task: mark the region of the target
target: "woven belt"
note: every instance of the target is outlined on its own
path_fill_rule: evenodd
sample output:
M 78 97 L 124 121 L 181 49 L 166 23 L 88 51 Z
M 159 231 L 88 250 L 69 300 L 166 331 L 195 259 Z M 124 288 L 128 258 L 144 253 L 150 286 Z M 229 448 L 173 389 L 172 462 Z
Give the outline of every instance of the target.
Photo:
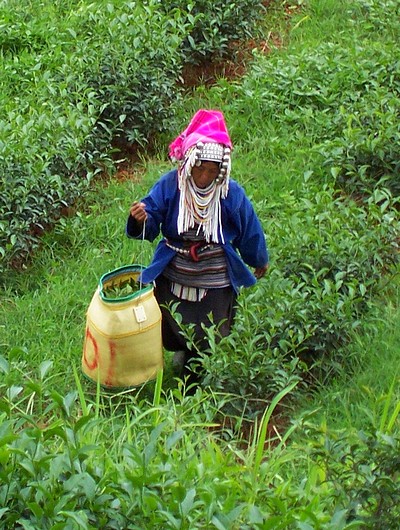
M 215 245 L 212 244 L 205 244 L 201 242 L 196 242 L 191 244 L 188 249 L 177 247 L 173 245 L 166 239 L 166 245 L 177 253 L 191 257 L 193 261 L 197 262 L 199 261 L 198 250 L 205 250 Z

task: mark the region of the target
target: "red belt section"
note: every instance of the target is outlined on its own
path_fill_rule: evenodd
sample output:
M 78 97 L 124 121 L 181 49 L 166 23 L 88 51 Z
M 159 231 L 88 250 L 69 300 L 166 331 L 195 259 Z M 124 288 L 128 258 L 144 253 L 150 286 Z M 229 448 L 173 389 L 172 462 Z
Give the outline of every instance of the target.
M 170 248 L 179 253 L 190 256 L 193 261 L 198 262 L 200 259 L 197 253 L 198 249 L 204 248 L 204 249 L 212 246 L 212 244 L 208 244 L 201 241 L 199 242 L 192 243 L 189 247 L 185 249 L 186 248 L 177 247 L 173 245 L 167 240 L 166 241 L 166 245 Z
M 189 251 L 191 257 L 193 261 L 198 262 L 199 260 L 199 258 L 197 254 L 197 249 L 203 246 L 206 246 L 199 242 L 191 245 Z

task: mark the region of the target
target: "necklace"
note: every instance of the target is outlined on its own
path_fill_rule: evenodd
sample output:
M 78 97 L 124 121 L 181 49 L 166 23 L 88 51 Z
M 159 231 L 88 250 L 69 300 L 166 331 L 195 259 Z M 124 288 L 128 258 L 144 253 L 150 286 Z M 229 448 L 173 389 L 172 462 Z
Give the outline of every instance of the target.
M 192 178 L 188 178 L 188 192 L 186 198 L 188 207 L 197 222 L 202 223 L 207 222 L 209 217 L 210 211 L 215 203 L 216 195 L 216 184 L 214 180 L 207 188 L 199 188 L 195 183 Z

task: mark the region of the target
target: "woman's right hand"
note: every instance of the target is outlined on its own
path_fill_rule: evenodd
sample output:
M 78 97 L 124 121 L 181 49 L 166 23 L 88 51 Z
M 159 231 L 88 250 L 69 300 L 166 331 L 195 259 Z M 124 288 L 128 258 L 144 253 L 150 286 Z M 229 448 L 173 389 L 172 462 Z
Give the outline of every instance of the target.
M 131 206 L 130 211 L 130 215 L 138 222 L 142 224 L 147 220 L 147 214 L 145 210 L 145 204 L 142 202 L 134 202 Z

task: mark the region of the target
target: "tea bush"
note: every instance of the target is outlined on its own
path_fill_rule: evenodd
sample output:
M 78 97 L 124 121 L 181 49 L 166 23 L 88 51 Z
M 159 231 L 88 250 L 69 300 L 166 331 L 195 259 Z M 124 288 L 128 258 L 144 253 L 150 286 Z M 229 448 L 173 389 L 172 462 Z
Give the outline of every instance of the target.
M 395 40 L 400 36 L 400 29 L 397 21 L 400 14 L 400 6 L 396 0 L 360 0 L 358 3 L 361 8 L 366 21 L 365 27 L 368 33 L 379 31 L 384 31 Z
M 266 57 L 255 51 L 256 60 L 249 72 L 238 85 L 220 85 L 220 96 L 227 101 L 230 112 L 247 119 L 237 121 L 231 133 L 240 138 L 244 149 L 252 151 L 256 149 L 259 157 L 281 157 L 294 158 L 296 153 L 311 149 L 313 171 L 320 181 L 333 181 L 350 192 L 371 191 L 384 176 L 386 186 L 397 196 L 399 192 L 399 149 L 400 127 L 398 118 L 400 110 L 400 69 L 396 45 L 378 43 L 365 47 L 362 43 L 345 46 L 341 43 L 327 42 L 310 49 L 296 50 L 283 58 L 278 54 Z M 270 141 L 261 143 L 256 140 L 267 135 Z
M 318 149 L 324 159 L 323 165 L 329 168 L 331 173 L 336 179 L 337 184 L 352 194 L 368 193 L 378 184 L 387 186 L 396 196 L 400 196 L 400 184 L 398 176 L 400 167 L 399 159 L 400 155 L 399 147 L 400 131 L 398 119 L 400 112 L 399 96 L 400 90 L 396 93 L 374 93 L 374 101 L 365 99 L 362 103 L 363 109 L 353 108 L 351 114 L 341 109 L 339 115 L 343 121 L 343 128 L 341 134 L 321 145 Z M 396 74 L 400 77 L 400 68 Z
M 4 69 L 10 81 L 17 73 L 22 81 L 19 92 L 12 93 L 9 87 L 9 99 L 5 98 L 1 111 L 0 122 L 1 225 L 0 254 L 5 265 L 26 255 L 38 241 L 42 230 L 57 219 L 63 206 L 70 206 L 87 188 L 93 175 L 112 167 L 111 142 L 125 118 L 122 113 L 128 113 L 127 125 L 134 122 L 138 131 L 144 122 L 148 128 L 137 134 L 135 139 L 143 138 L 156 123 L 161 127 L 168 111 L 168 99 L 172 98 L 171 88 L 175 80 L 167 66 L 175 57 L 174 52 L 180 29 L 175 27 L 169 42 L 162 33 L 154 33 L 157 42 L 151 42 L 155 21 L 161 24 L 159 16 L 139 7 L 123 17 L 123 7 L 129 10 L 128 3 L 115 13 L 110 3 L 107 17 L 96 16 L 98 6 L 81 6 L 57 35 L 49 32 L 47 48 L 36 53 L 13 54 L 12 59 L 2 58 Z M 106 60 L 111 57 L 120 78 L 108 68 Z M 99 30 L 86 35 L 87 24 Z M 148 41 L 141 40 L 147 30 Z M 79 26 L 84 34 L 78 38 Z M 8 87 L 7 77 L 3 82 Z M 148 98 L 142 98 L 145 91 Z M 136 100 L 135 108 L 130 106 Z
M 112 132 L 112 138 L 120 132 L 130 144 L 150 141 L 153 135 L 166 127 L 171 111 L 171 104 L 179 102 L 179 92 L 177 82 L 182 66 L 178 50 L 182 39 L 190 28 L 183 15 L 176 11 L 167 19 L 159 9 L 159 1 L 148 1 L 143 5 L 126 2 L 119 5 L 104 2 L 104 9 L 99 10 L 96 4 L 88 4 L 81 6 L 73 22 L 73 28 L 77 35 L 77 41 L 74 47 L 74 53 L 68 56 L 68 67 L 76 78 L 80 72 L 89 88 L 96 92 L 104 107 L 100 121 L 103 128 L 109 128 Z M 97 29 L 88 33 L 88 27 Z M 97 134 L 101 134 L 101 127 Z
M 397 527 L 400 514 L 400 488 L 398 480 L 400 469 L 400 440 L 398 431 L 390 433 L 366 431 L 351 433 L 338 432 L 321 434 L 320 438 L 316 439 L 311 434 L 309 454 L 320 468 L 326 485 L 331 491 L 335 491 L 335 502 L 342 506 L 347 512 L 349 521 L 356 520 L 362 522 L 362 528 L 372 528 L 379 530 Z
M 22 379 L 18 386 L 3 386 L 0 401 L 0 524 L 1 528 L 85 529 L 104 528 L 244 528 L 294 528 L 312 524 L 315 529 L 333 530 L 358 527 L 346 525 L 348 512 L 333 498 L 336 492 L 325 484 L 319 485 L 316 470 L 320 447 L 316 443 L 295 462 L 295 474 L 291 450 L 283 447 L 294 426 L 268 450 L 268 461 L 263 461 L 267 450 L 264 436 L 267 423 L 263 423 L 254 431 L 254 439 L 244 443 L 225 442 L 221 425 L 215 423 L 215 413 L 221 402 L 217 395 L 199 393 L 189 397 L 182 393 L 182 385 L 165 396 L 154 390 L 153 402 L 132 395 L 96 396 L 94 403 L 85 399 L 82 387 L 65 395 L 50 389 L 46 382 L 51 375 L 51 362 L 40 366 L 40 378 Z M 31 412 L 41 400 L 45 401 L 41 423 L 37 422 Z M 0 357 L 0 370 L 11 372 L 17 368 Z
M 85 150 L 90 142 L 89 137 L 98 117 L 98 111 L 93 103 L 93 94 L 89 94 L 64 114 L 65 106 L 60 104 L 48 105 L 53 114 L 38 108 L 31 108 L 24 112 L 8 111 L 4 119 L 0 119 L 0 134 L 3 139 L 0 145 L 0 209 L 1 213 L 0 232 L 0 255 L 5 266 L 13 260 L 27 255 L 38 241 L 40 235 L 47 225 L 58 218 L 63 207 L 71 204 L 88 185 L 93 175 L 100 169 L 98 166 L 102 160 L 107 161 L 107 156 L 97 152 L 97 165 L 94 161 L 96 153 L 86 154 Z
M 205 381 L 214 389 L 240 395 L 241 406 L 249 399 L 247 410 L 253 413 L 266 397 L 277 392 L 294 380 L 307 379 L 307 367 L 322 363 L 327 375 L 336 363 L 341 363 L 340 349 L 348 340 L 369 308 L 371 299 L 378 294 L 382 276 L 399 262 L 398 243 L 399 223 L 396 207 L 398 203 L 386 189 L 378 190 L 371 196 L 366 206 L 337 195 L 330 186 L 320 190 L 309 182 L 300 196 L 289 193 L 283 195 L 277 203 L 260 207 L 266 217 L 265 227 L 270 246 L 273 250 L 271 270 L 255 291 L 240 301 L 240 309 L 232 335 L 216 345 L 210 334 L 210 349 L 214 355 L 204 358 L 207 375 Z
M 197 64 L 216 58 L 226 57 L 230 50 L 230 44 L 252 37 L 256 34 L 258 27 L 265 13 L 264 3 L 259 0 L 234 0 L 228 3 L 223 0 L 214 1 L 211 6 L 207 0 L 176 0 L 169 2 L 161 3 L 162 8 L 168 16 L 176 10 L 187 13 L 188 20 L 193 21 L 191 30 L 182 42 L 180 47 L 184 62 Z
M 202 14 L 192 17 L 190 5 L 187 10 L 170 7 L 166 14 L 157 0 L 149 0 L 142 3 L 104 1 L 95 3 L 70 2 L 44 3 L 33 0 L 28 11 L 17 2 L 11 1 L 1 14 L 0 25 L 5 29 L 0 40 L 2 71 L 0 105 L 0 271 L 4 271 L 10 264 L 21 262 L 39 242 L 42 231 L 57 220 L 63 208 L 71 205 L 85 192 L 96 173 L 113 171 L 116 145 L 124 148 L 152 143 L 156 135 L 167 128 L 174 108 L 180 104 L 180 88 L 178 81 L 184 59 L 181 52 L 182 43 L 193 29 L 198 17 L 205 17 L 205 28 L 215 13 L 213 6 L 204 4 Z M 243 18 L 255 16 L 257 3 L 250 1 L 230 5 L 224 10 L 229 16 L 218 22 L 218 32 L 224 24 L 224 38 L 228 40 L 229 26 L 235 23 L 234 16 L 240 11 L 241 21 L 239 28 L 249 27 L 254 22 Z M 220 46 L 220 40 L 207 43 L 207 49 Z M 229 38 L 237 38 L 240 31 L 236 28 Z

